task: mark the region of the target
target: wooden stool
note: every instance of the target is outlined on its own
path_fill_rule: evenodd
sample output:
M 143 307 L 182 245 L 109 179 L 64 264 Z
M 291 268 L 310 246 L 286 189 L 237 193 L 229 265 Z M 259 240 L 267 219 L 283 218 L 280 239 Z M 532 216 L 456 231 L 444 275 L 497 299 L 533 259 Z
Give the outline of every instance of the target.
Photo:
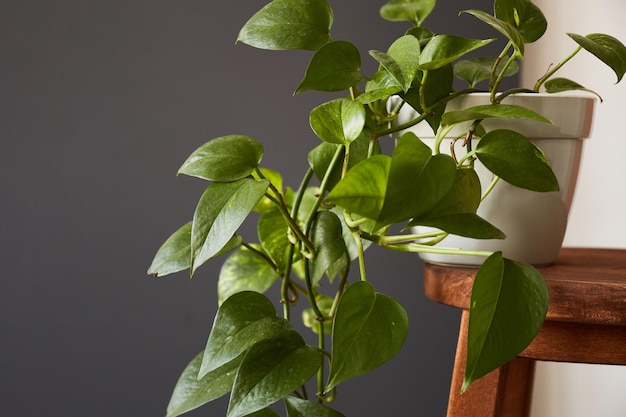
M 472 283 L 477 270 L 473 268 L 445 266 L 426 264 L 424 278 L 425 293 L 432 300 L 459 308 L 463 310 L 448 407 L 447 417 L 527 417 L 529 413 L 535 364 L 535 360 L 550 361 L 626 365 L 626 250 L 567 248 L 562 250 L 557 261 L 551 266 L 539 268 L 546 280 L 550 295 L 550 305 L 544 325 L 531 345 L 517 358 L 473 383 L 464 394 L 460 394 L 465 369 L 468 314 Z

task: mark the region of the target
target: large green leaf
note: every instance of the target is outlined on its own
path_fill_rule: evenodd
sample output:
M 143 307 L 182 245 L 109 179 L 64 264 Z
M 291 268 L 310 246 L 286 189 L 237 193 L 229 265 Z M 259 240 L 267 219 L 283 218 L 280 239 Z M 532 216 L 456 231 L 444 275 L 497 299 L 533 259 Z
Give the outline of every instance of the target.
M 149 275 L 162 276 L 177 272 L 190 268 L 191 264 L 191 227 L 192 223 L 188 222 L 172 234 L 162 245 L 157 252 L 147 272 Z
M 515 51 L 515 56 L 521 59 L 524 55 L 525 46 L 523 37 L 515 26 L 503 20 L 497 18 L 480 10 L 466 10 L 461 13 L 466 13 L 474 16 L 493 27 L 495 29 L 507 37 L 511 43 Z
M 418 27 L 433 10 L 436 4 L 436 0 L 389 0 L 386 4 L 381 7 L 380 12 L 381 16 L 386 19 L 392 21 L 408 21 L 412 22 Z
M 408 316 L 406 311 L 400 303 L 385 295 L 375 292 L 370 283 L 359 281 L 349 286 L 340 301 L 334 320 L 332 337 L 333 341 L 329 378 L 325 391 L 328 392 L 340 383 L 350 378 L 363 374 L 376 368 L 395 356 L 402 346 L 408 332 Z
M 300 335 L 293 330 L 285 334 L 259 342 L 250 348 L 244 357 L 235 380 L 227 413 L 227 417 L 241 417 L 264 408 L 283 398 L 306 383 L 316 372 L 320 368 L 323 356 L 321 351 L 316 348 L 306 345 Z
M 344 417 L 342 414 L 322 404 L 297 398 L 291 396 L 286 398 L 287 417 Z
M 494 5 L 494 14 L 496 18 L 507 22 L 518 29 L 525 43 L 531 43 L 536 41 L 543 36 L 547 28 L 547 22 L 545 17 L 539 8 L 529 0 L 495 0 Z
M 253 345 L 259 341 L 275 337 L 289 332 L 291 327 L 289 322 L 276 316 L 275 308 L 269 299 L 261 294 L 251 291 L 235 293 L 221 305 L 216 316 L 208 339 L 200 369 L 198 373 L 198 378 L 202 378 L 208 373 L 225 365 L 235 360 Z
M 456 165 L 450 156 L 441 154 L 433 156 L 431 149 L 414 134 L 409 132 L 401 136 L 393 153 L 383 207 L 377 219 L 380 226 L 401 222 L 426 212 L 445 196 L 454 182 L 456 174 Z
M 345 41 L 332 41 L 323 46 L 314 54 L 308 67 L 304 78 L 295 91 L 296 94 L 308 90 L 331 91 L 341 91 L 349 88 L 366 79 L 360 71 L 361 63 L 361 59 L 359 51 L 352 43 Z
M 315 247 L 316 255 L 311 264 L 311 279 L 314 285 L 318 283 L 325 273 L 329 273 L 329 278 L 333 279 L 333 275 L 329 270 L 335 272 L 347 266 L 348 260 L 348 254 L 342 231 L 342 225 L 339 219 L 335 213 L 328 211 L 320 211 L 317 214 L 312 227 L 311 236 L 313 243 Z
M 331 40 L 330 33 L 333 17 L 332 10 L 326 0 L 273 0 L 249 19 L 239 33 L 237 40 L 257 48 L 275 50 L 301 49 L 308 50 L 316 50 Z
M 417 73 L 418 69 L 420 53 L 420 44 L 418 39 L 410 35 L 405 35 L 395 40 L 386 53 L 375 51 L 370 51 L 370 55 L 380 63 L 393 77 L 402 87 L 405 92 L 409 89 Z
M 476 148 L 476 154 L 479 160 L 492 172 L 506 181 L 519 187 L 539 192 L 558 191 L 559 187 L 558 181 L 555 175 L 541 150 L 523 135 L 514 131 L 502 129 L 489 132 L 481 138 Z
M 231 390 L 240 361 L 234 361 L 200 378 L 198 376 L 204 353 L 199 353 L 187 366 L 181 375 L 175 387 L 168 405 L 166 413 L 166 417 L 175 417 L 197 408 L 226 394 Z
M 468 82 L 470 87 L 474 87 L 482 81 L 490 79 L 494 65 L 495 65 L 498 57 L 479 57 L 457 62 L 454 66 L 454 74 L 458 77 Z M 517 61 L 513 61 L 513 63 L 507 67 L 504 76 L 510 76 L 516 74 L 519 70 L 519 65 Z M 508 57 L 503 58 L 505 59 L 500 60 L 496 72 L 499 74 L 503 69 Z
M 357 139 L 360 135 L 365 125 L 365 121 L 366 113 L 363 104 L 347 98 L 336 99 L 318 106 L 313 109 L 310 114 L 310 124 L 312 129 L 319 138 L 326 142 L 346 145 Z
M 258 167 L 263 155 L 263 146 L 257 141 L 249 136 L 239 135 L 230 135 L 211 140 L 201 146 L 191 154 L 177 173 L 197 177 L 202 179 L 226 182 L 239 180 L 248 176 Z
M 377 219 L 383 206 L 387 185 L 387 180 L 391 163 L 391 157 L 384 155 L 375 155 L 355 165 L 325 198 L 326 202 L 340 206 L 348 211 L 370 219 Z
M 615 73 L 617 77 L 617 82 L 621 81 L 626 71 L 626 46 L 619 40 L 609 35 L 596 33 L 585 36 L 578 35 L 571 33 L 567 34 L 582 47 L 594 55 L 611 68 Z
M 280 276 L 276 270 L 264 259 L 258 254 L 253 252 L 246 248 L 242 247 L 229 256 L 223 264 L 219 274 L 217 291 L 218 293 L 218 303 L 223 303 L 227 298 L 236 293 L 244 291 L 252 291 L 260 293 L 265 293 Z M 263 248 L 257 247 L 260 252 L 263 252 Z
M 191 238 L 192 266 L 191 270 L 192 274 L 205 262 L 218 254 L 231 239 L 239 227 L 264 195 L 269 185 L 269 181 L 265 180 L 256 181 L 249 178 L 234 182 L 224 183 L 218 182 L 212 183 L 203 194 L 194 213 Z
M 490 104 L 471 107 L 463 110 L 446 112 L 442 117 L 441 122 L 443 126 L 450 126 L 459 123 L 481 119 L 496 118 L 508 118 L 532 120 L 538 121 L 546 123 L 551 123 L 551 121 L 543 116 L 527 108 L 518 105 L 500 104 Z
M 492 255 L 483 263 L 476 276 L 472 291 L 468 335 L 467 361 L 463 391 L 473 382 L 519 355 L 532 341 L 543 324 L 549 303 L 548 290 L 542 275 L 530 265 L 503 258 L 501 253 L 497 252 Z
M 492 42 L 495 39 L 478 40 L 459 37 L 452 35 L 435 35 L 423 49 L 420 58 L 420 63 L 419 68 L 423 70 L 431 70 L 439 68 L 445 65 L 449 64 L 468 53 Z

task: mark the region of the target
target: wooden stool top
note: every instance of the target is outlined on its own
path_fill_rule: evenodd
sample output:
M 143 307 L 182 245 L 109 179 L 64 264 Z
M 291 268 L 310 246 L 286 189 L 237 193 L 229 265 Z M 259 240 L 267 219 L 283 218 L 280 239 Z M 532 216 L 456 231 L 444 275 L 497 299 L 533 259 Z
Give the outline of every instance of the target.
M 560 321 L 585 324 L 594 324 L 626 326 L 626 250 L 617 249 L 563 248 L 555 264 L 550 266 L 538 268 L 546 280 L 550 296 L 550 303 L 546 321 Z M 425 294 L 434 301 L 466 310 L 469 309 L 472 284 L 477 268 L 425 264 L 424 285 Z

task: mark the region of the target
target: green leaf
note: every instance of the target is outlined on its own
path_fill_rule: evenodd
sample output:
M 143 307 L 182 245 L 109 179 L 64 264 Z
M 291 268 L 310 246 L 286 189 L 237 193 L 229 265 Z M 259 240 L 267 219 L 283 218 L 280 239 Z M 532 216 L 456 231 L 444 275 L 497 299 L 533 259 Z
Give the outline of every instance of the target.
M 313 285 L 317 284 L 321 279 L 325 273 L 329 273 L 329 279 L 334 278 L 328 271 L 346 268 L 348 261 L 348 255 L 342 232 L 342 225 L 338 217 L 333 212 L 327 211 L 318 212 L 312 225 L 311 238 L 315 248 L 316 255 L 311 264 L 311 278 Z M 337 268 L 338 264 L 341 267 Z
M 436 0 L 390 0 L 380 8 L 380 14 L 384 19 L 392 21 L 408 21 L 412 22 L 418 27 L 433 10 L 436 4 Z
M 322 404 L 297 398 L 291 396 L 286 398 L 287 417 L 344 417 L 342 414 Z
M 367 104 L 372 103 L 378 100 L 384 100 L 393 95 L 402 92 L 403 88 L 398 82 L 388 71 L 383 68 L 374 74 L 366 84 L 365 88 L 365 92 L 359 95 L 356 100 L 363 104 Z
M 328 392 L 340 383 L 350 378 L 363 374 L 376 368 L 395 356 L 402 346 L 408 332 L 408 316 L 403 306 L 395 300 L 382 294 L 375 292 L 370 283 L 359 281 L 349 286 L 340 301 L 334 320 L 332 336 L 333 340 L 329 379 L 325 391 Z
M 283 180 L 282 175 L 278 172 L 274 170 L 267 168 L 260 168 L 259 170 L 262 174 L 262 176 L 259 175 L 258 171 L 252 172 L 252 177 L 256 180 L 267 179 L 278 190 L 282 192 L 283 190 Z M 254 207 L 254 211 L 262 213 L 273 210 L 276 208 L 275 202 L 271 201 L 267 196 L 264 196 L 258 204 Z
M 245 43 L 256 48 L 274 50 L 286 50 L 293 49 L 316 50 L 331 40 L 330 33 L 333 17 L 332 10 L 326 0 L 273 0 L 249 19 L 239 33 L 237 41 Z
M 617 77 L 617 84 L 621 81 L 626 71 L 626 46 L 619 40 L 609 35 L 596 33 L 585 36 L 576 35 L 572 33 L 567 34 L 582 47 L 594 55 L 612 69 L 615 73 Z
M 494 7 L 494 11 L 495 17 L 510 24 L 518 29 L 525 43 L 533 43 L 542 37 L 547 28 L 547 22 L 545 17 L 539 8 L 529 0 L 495 0 Z
M 444 114 L 447 102 L 436 106 L 434 105 L 439 101 L 448 97 L 453 90 L 453 84 L 454 80 L 452 64 L 448 64 L 434 70 L 429 70 L 427 78 L 423 82 L 423 98 L 429 114 L 426 118 L 427 123 L 431 126 L 435 133 L 438 129 L 440 124 L 441 116 Z M 414 85 L 407 94 L 401 95 L 418 113 L 423 113 L 425 110 L 421 108 L 421 102 L 419 86 Z
M 405 35 L 393 42 L 386 54 L 376 51 L 370 51 L 370 55 L 380 63 L 393 77 L 402 87 L 405 92 L 409 89 L 417 73 L 418 69 L 420 53 L 420 44 L 418 39 L 410 35 Z
M 348 211 L 370 219 L 377 219 L 383 205 L 386 191 L 388 174 L 391 164 L 391 157 L 384 155 L 375 155 L 355 165 L 325 198 L 326 202 L 340 206 Z
M 310 125 L 317 136 L 325 142 L 347 145 L 359 137 L 365 125 L 365 118 L 366 114 L 365 109 L 361 103 L 345 98 L 341 98 L 323 104 L 314 108 L 310 114 Z
M 210 372 L 223 366 L 235 360 L 252 346 L 260 341 L 282 335 L 290 331 L 291 326 L 288 321 L 277 317 L 275 308 L 269 299 L 263 295 L 252 291 L 238 292 L 229 298 L 220 306 L 208 339 L 200 369 L 198 373 L 198 378 L 202 378 Z
M 534 191 L 544 192 L 553 191 L 558 191 L 559 187 L 558 181 L 541 150 L 524 136 L 514 131 L 501 129 L 489 132 L 481 138 L 476 148 L 476 154 L 479 160 L 492 172 L 506 181 L 516 186 Z
M 470 87 L 474 87 L 482 81 L 490 79 L 492 71 L 498 57 L 479 57 L 457 62 L 454 66 L 454 74 L 458 77 L 468 82 Z M 505 71 L 504 76 L 511 76 L 515 74 L 519 71 L 519 65 L 517 61 L 514 61 Z M 496 72 L 499 74 L 503 69 L 508 57 L 504 57 L 504 59 L 500 60 Z
M 269 181 L 265 180 L 256 181 L 248 178 L 233 182 L 226 183 L 214 182 L 208 187 L 202 196 L 194 213 L 191 238 L 192 265 L 191 270 L 192 274 L 205 262 L 217 255 L 232 238 L 236 231 L 263 196 L 269 185 Z
M 227 413 L 227 417 L 242 417 L 266 407 L 283 398 L 301 386 L 313 376 L 321 366 L 322 360 L 322 352 L 313 347 L 305 345 L 301 336 L 293 330 L 281 336 L 259 342 L 250 348 L 244 357 L 235 380 Z
M 190 268 L 191 264 L 191 221 L 181 227 L 166 240 L 158 250 L 147 272 L 149 275 L 162 276 L 177 272 Z
M 229 256 L 223 264 L 219 274 L 217 291 L 218 293 L 218 303 L 222 304 L 227 298 L 236 293 L 244 291 L 252 291 L 260 293 L 266 292 L 280 276 L 274 268 L 264 259 L 258 254 L 253 252 L 246 248 L 242 247 Z M 256 249 L 262 252 L 263 249 L 255 245 Z
M 276 206 L 273 209 L 263 213 L 259 219 L 257 226 L 257 232 L 262 246 L 265 251 L 270 257 L 276 265 L 280 271 L 284 271 L 287 265 L 291 263 L 291 259 L 287 257 L 290 245 L 288 238 L 288 232 L 289 228 L 281 211 Z
M 493 27 L 495 29 L 507 37 L 511 42 L 515 51 L 514 55 L 518 58 L 523 58 L 525 46 L 523 37 L 515 26 L 480 10 L 466 10 L 460 13 L 466 13 L 474 16 Z
M 586 91 L 595 94 L 599 98 L 601 102 L 603 101 L 602 97 L 596 92 L 585 87 L 580 84 L 568 79 L 564 78 L 554 78 L 546 81 L 544 85 L 547 93 L 557 93 L 567 91 L 571 91 L 575 90 Z
M 193 152 L 180 168 L 177 174 L 183 174 L 207 180 L 226 182 L 235 181 L 247 177 L 258 167 L 263 155 L 263 146 L 253 138 L 242 135 L 230 135 L 211 140 Z
M 280 415 L 276 412 L 269 408 L 265 408 L 252 413 L 247 415 L 246 417 L 280 417 Z
M 547 312 L 549 299 L 547 286 L 541 274 L 532 266 L 503 258 L 500 252 L 492 254 L 483 264 L 476 275 L 472 290 L 469 321 L 467 362 L 463 390 L 467 388 L 472 382 L 518 356 L 532 341 L 541 327 Z
M 359 51 L 352 43 L 345 41 L 332 41 L 323 46 L 314 54 L 308 67 L 304 78 L 296 89 L 295 94 L 308 90 L 331 91 L 339 91 L 347 89 L 366 79 L 360 71 L 361 63 L 361 59 Z
M 309 152 L 308 157 L 309 164 L 318 180 L 321 182 L 326 174 L 327 170 L 329 169 L 335 154 L 340 145 L 327 142 L 323 142 Z M 328 188 L 332 189 L 341 178 L 341 164 L 336 164 L 328 180 Z M 342 161 L 344 152 L 342 153 Z
M 420 57 L 420 63 L 419 68 L 423 70 L 431 70 L 436 69 L 451 63 L 459 58 L 472 51 L 491 43 L 495 39 L 478 40 L 463 38 L 451 35 L 436 35 L 424 48 Z
M 446 215 L 419 220 L 419 225 L 427 226 L 436 228 L 452 234 L 478 239 L 503 239 L 507 237 L 502 231 L 481 217 L 474 213 L 457 213 L 455 214 Z
M 168 405 L 166 413 L 166 417 L 175 417 L 195 409 L 226 394 L 231 390 L 239 364 L 239 362 L 235 361 L 212 372 L 199 379 L 198 377 L 199 371 L 203 358 L 203 353 L 199 353 L 187 366 L 181 375 L 175 387 Z
M 529 109 L 522 106 L 505 104 L 490 104 L 471 107 L 464 110 L 446 112 L 442 117 L 441 122 L 443 126 L 451 126 L 455 124 L 482 119 L 495 118 L 508 118 L 532 120 L 548 123 L 552 122 L 543 116 Z

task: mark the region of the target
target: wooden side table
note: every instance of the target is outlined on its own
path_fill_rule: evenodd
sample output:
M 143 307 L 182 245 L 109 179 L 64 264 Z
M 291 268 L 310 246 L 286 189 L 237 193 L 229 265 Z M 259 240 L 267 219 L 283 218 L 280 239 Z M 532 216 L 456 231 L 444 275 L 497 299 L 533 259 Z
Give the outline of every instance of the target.
M 527 417 L 529 413 L 535 364 L 536 360 L 567 362 L 626 365 L 626 250 L 574 248 L 564 248 L 554 265 L 539 268 L 546 280 L 550 295 L 549 309 L 543 327 L 531 345 L 516 359 L 473 383 L 464 394 L 460 394 L 466 359 L 467 329 L 471 289 L 476 269 L 425 264 L 424 285 L 426 295 L 433 300 L 448 305 L 463 309 L 447 415 L 449 417 Z

